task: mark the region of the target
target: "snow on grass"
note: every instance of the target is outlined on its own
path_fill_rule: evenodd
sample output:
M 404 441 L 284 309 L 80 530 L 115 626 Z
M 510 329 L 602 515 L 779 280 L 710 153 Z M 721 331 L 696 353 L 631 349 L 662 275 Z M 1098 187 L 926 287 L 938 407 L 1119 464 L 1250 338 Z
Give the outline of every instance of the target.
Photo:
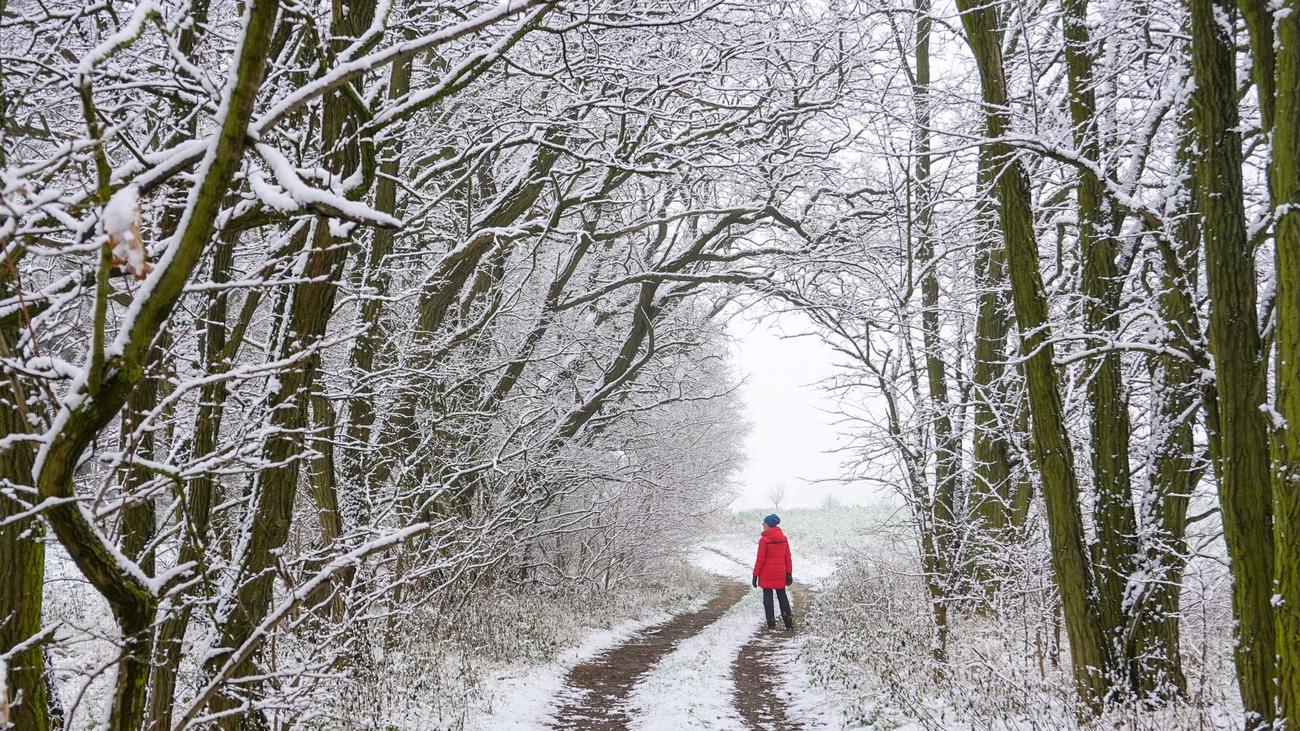
M 1215 560 L 1192 561 L 1184 577 L 1183 659 L 1192 701 L 1155 708 L 1134 706 L 1113 708 L 1096 721 L 1081 722 L 1069 667 L 1067 647 L 1055 645 L 1055 633 L 1060 631 L 1050 602 L 1042 598 L 1051 577 L 1032 573 L 1015 575 L 1017 583 L 1007 598 L 997 598 L 1000 614 L 950 609 L 949 661 L 938 668 L 932 659 L 929 601 L 918 572 L 915 541 L 901 516 L 883 508 L 851 510 L 782 517 L 791 540 L 798 579 L 801 545 L 813 558 L 835 552 L 840 560 L 832 576 L 817 588 L 796 647 L 783 648 L 782 694 L 789 700 L 791 718 L 818 719 L 810 728 L 881 729 L 944 731 L 1060 729 L 1066 731 L 1212 729 L 1240 728 L 1238 704 L 1231 692 L 1230 614 L 1223 586 L 1225 569 Z M 1046 556 L 1019 556 L 1018 570 L 1027 572 L 1046 565 Z M 795 538 L 794 525 L 807 529 L 801 540 Z
M 815 684 L 806 663 L 806 638 L 797 635 L 795 641 L 787 643 L 776 651 L 775 665 L 783 669 L 778 679 L 777 693 L 786 704 L 786 717 L 797 723 L 807 731 L 855 731 L 880 728 L 896 729 L 900 731 L 912 731 L 922 728 L 909 722 L 884 725 L 864 725 L 851 723 L 837 701 L 829 692 Z
M 754 547 L 742 543 L 738 536 L 728 536 L 708 540 L 695 548 L 690 557 L 691 563 L 698 568 L 718 576 L 739 581 L 748 581 L 752 573 L 752 556 L 747 563 L 742 557 L 748 552 L 752 552 Z
M 881 543 L 885 539 L 875 528 L 891 517 L 898 509 L 895 505 L 873 506 L 837 506 L 812 509 L 797 509 L 781 512 L 781 527 L 790 543 L 794 577 L 797 583 L 817 587 L 831 578 L 842 559 Z M 757 542 L 762 530 L 761 519 L 768 511 L 746 511 L 720 526 L 717 534 L 703 541 L 692 555 L 692 564 L 723 576 L 736 576 L 745 581 L 749 580 L 756 555 Z

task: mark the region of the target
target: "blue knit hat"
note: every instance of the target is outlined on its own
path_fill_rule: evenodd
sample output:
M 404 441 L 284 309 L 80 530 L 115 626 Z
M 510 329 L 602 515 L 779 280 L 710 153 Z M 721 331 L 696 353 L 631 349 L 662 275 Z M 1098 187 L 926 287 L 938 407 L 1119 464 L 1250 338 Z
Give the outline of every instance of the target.
M 768 514 L 763 520 L 764 524 L 770 527 L 778 525 L 780 523 L 780 519 L 778 515 L 774 514 Z

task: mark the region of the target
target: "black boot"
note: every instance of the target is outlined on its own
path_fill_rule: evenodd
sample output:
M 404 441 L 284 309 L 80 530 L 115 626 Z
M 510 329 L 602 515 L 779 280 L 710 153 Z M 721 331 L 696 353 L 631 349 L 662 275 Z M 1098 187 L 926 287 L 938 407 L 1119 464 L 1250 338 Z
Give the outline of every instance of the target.
M 782 618 L 784 625 L 785 629 L 789 631 L 794 631 L 794 626 L 793 621 L 791 613 L 783 613 Z
M 774 630 L 776 626 L 775 620 L 770 618 L 767 622 L 767 628 L 770 630 Z

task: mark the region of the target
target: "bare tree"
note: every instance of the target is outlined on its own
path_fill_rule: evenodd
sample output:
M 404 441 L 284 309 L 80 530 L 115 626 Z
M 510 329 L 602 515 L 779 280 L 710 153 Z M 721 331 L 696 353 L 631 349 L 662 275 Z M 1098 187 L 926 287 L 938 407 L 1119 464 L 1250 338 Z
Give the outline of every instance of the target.
M 788 485 L 783 482 L 778 482 L 772 484 L 766 492 L 766 496 L 775 511 L 780 512 L 782 503 L 788 492 Z

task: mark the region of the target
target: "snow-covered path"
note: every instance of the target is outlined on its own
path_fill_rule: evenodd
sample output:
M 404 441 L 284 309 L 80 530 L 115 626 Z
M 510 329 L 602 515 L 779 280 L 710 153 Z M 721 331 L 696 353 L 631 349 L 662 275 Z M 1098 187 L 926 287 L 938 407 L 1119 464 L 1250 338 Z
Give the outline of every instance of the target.
M 713 729 L 745 729 L 738 710 L 734 708 L 730 664 L 741 648 L 759 629 L 759 617 L 743 610 L 742 606 L 751 604 L 752 593 L 742 584 L 740 588 L 740 601 L 727 612 L 697 634 L 681 643 L 676 650 L 645 674 L 636 685 L 629 700 L 634 711 L 630 728 L 639 730 L 704 728 Z
M 683 613 L 662 624 L 641 633 L 572 669 L 568 676 L 560 707 L 555 713 L 550 726 L 556 729 L 614 729 L 637 728 L 649 708 L 637 702 L 635 690 L 641 687 L 648 672 L 663 667 L 669 659 L 678 654 L 675 647 L 698 638 L 703 630 L 710 627 L 744 596 L 744 586 L 734 581 L 721 584 L 716 596 L 699 610 Z
M 826 696 L 811 685 L 800 654 L 801 641 L 798 635 L 763 628 L 761 594 L 740 581 L 749 575 L 749 567 L 739 556 L 750 549 L 744 539 L 719 539 L 699 547 L 691 562 L 720 577 L 718 594 L 706 605 L 649 625 L 642 624 L 600 637 L 579 652 L 512 682 L 491 716 L 472 726 L 483 729 L 632 729 L 638 731 L 714 730 L 747 731 L 789 729 L 828 731 L 848 728 Z M 829 565 L 806 562 L 807 575 L 818 580 L 829 573 Z M 796 617 L 807 595 L 801 586 L 794 596 Z

